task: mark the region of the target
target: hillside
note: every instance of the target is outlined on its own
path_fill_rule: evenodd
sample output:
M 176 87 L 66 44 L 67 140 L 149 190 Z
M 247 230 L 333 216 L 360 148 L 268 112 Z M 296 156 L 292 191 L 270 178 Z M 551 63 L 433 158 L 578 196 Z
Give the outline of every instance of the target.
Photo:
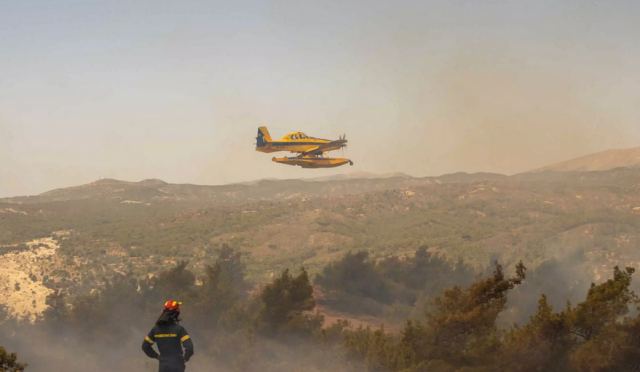
M 283 268 L 307 267 L 312 275 L 349 251 L 368 250 L 376 259 L 392 255 L 409 255 L 421 246 L 453 262 L 461 259 L 480 272 L 496 258 L 508 265 L 522 259 L 532 268 L 550 259 L 579 258 L 580 272 L 594 279 L 601 278 L 616 264 L 640 266 L 640 255 L 636 249 L 640 240 L 640 169 L 621 168 L 602 172 L 571 173 L 541 172 L 508 177 L 494 174 L 455 174 L 432 178 L 396 177 L 318 181 L 274 180 L 245 184 L 218 186 L 177 185 L 155 180 L 136 182 L 104 180 L 81 186 L 51 191 L 37 196 L 0 199 L 0 248 L 12 270 L 18 270 L 34 281 L 33 286 L 77 294 L 86 293 L 118 272 L 132 272 L 142 276 L 165 269 L 179 260 L 188 260 L 194 272 L 202 272 L 223 245 L 229 245 L 242 251 L 250 280 L 262 284 Z M 37 248 L 31 242 L 45 237 L 58 247 L 52 255 L 45 257 L 25 254 L 9 256 L 10 252 L 28 252 Z
M 640 167 L 640 147 L 625 149 L 617 149 L 609 150 L 550 165 L 536 170 L 533 172 L 543 172 L 547 171 L 558 172 L 573 172 L 602 171 L 625 167 Z

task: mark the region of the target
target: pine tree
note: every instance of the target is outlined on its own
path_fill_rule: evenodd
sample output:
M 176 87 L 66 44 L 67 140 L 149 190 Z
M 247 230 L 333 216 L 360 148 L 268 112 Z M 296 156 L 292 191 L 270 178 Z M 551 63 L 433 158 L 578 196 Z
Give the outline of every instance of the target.
M 17 361 L 17 355 L 14 353 L 10 353 L 5 350 L 1 345 L 0 348 L 0 372 L 15 372 L 24 371 L 27 365 Z
M 282 274 L 264 288 L 259 296 L 262 303 L 262 308 L 259 315 L 259 328 L 268 333 L 272 333 L 287 330 L 291 331 L 293 330 L 305 332 L 317 328 L 321 325 L 321 320 L 310 316 L 305 316 L 304 312 L 309 312 L 315 308 L 315 301 L 313 297 L 313 289 L 310 283 L 306 270 L 302 269 L 298 275 L 294 277 L 290 273 L 287 268 Z

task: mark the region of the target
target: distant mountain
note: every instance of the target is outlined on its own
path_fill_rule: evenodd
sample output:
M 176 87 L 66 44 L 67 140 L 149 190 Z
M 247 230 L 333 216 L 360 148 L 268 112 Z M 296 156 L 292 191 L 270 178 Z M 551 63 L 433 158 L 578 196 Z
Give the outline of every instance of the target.
M 596 153 L 554 164 L 534 170 L 533 172 L 576 172 L 599 171 L 604 171 L 619 168 L 631 168 L 640 167 L 640 147 L 625 149 L 614 149 Z
M 222 185 L 171 184 L 157 179 L 151 179 L 135 182 L 112 179 L 102 179 L 83 185 L 51 190 L 38 195 L 6 198 L 0 198 L 0 202 L 27 204 L 50 202 L 62 202 L 76 200 L 108 201 L 113 203 L 136 204 L 176 202 L 203 205 L 225 205 L 268 200 L 272 201 L 285 200 L 292 198 L 326 197 L 344 195 L 350 195 L 413 187 L 435 183 L 465 183 L 496 179 L 506 176 L 487 173 L 478 173 L 474 174 L 460 173 L 438 177 L 417 178 L 401 173 L 379 175 L 368 173 L 355 173 L 344 175 L 307 179 L 264 179 L 250 182 Z

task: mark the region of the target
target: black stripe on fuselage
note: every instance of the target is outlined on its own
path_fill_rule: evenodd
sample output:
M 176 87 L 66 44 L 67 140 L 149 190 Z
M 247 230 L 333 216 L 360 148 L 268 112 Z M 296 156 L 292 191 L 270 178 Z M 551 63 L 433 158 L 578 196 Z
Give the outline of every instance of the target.
M 267 142 L 267 144 L 269 144 L 273 146 L 288 146 L 286 145 L 293 146 L 303 145 L 316 146 L 325 145 L 331 143 L 331 142 L 322 143 L 320 142 L 315 143 L 311 142 L 277 142 L 271 141 L 273 142 Z

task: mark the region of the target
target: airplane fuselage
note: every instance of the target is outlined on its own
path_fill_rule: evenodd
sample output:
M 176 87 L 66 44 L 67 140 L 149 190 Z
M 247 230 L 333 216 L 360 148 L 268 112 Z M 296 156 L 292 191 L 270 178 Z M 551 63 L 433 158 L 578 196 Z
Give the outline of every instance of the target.
M 327 144 L 333 142 L 329 140 L 310 138 L 303 141 L 274 141 L 266 143 L 261 146 L 257 146 L 256 150 L 260 152 L 268 153 L 285 151 L 298 153 L 302 153 L 313 150 L 321 145 Z M 337 150 L 343 147 L 344 143 L 338 143 L 323 147 L 323 152 Z M 340 142 L 338 141 L 332 141 L 334 142 Z
M 280 152 L 286 152 L 297 153 L 298 155 L 294 157 L 273 157 L 272 161 L 283 164 L 298 166 L 305 168 L 322 168 L 337 167 L 346 164 L 354 165 L 351 160 L 344 158 L 338 158 L 324 157 L 324 153 L 344 148 L 348 141 L 343 137 L 337 140 L 332 140 L 310 137 L 301 132 L 292 132 L 285 135 L 282 139 L 273 141 L 266 127 L 259 127 L 256 139 L 256 151 L 267 153 Z

